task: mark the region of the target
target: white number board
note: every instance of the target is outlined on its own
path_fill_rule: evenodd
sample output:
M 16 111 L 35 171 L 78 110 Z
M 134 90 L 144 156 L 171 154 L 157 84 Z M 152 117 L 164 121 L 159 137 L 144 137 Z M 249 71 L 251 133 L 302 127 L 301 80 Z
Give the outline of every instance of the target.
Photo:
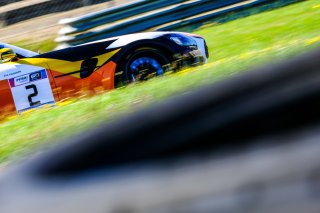
M 12 78 L 8 79 L 17 112 L 20 113 L 27 110 L 44 105 L 49 104 L 53 104 L 55 103 L 47 73 L 45 69 L 42 69 L 37 71 L 33 71 L 29 73 Z

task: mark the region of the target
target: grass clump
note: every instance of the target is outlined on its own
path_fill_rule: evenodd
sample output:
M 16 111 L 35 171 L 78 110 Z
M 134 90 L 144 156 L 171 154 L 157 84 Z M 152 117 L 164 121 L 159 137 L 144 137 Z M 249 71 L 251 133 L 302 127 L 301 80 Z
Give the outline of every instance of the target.
M 52 144 L 53 140 L 62 139 L 81 132 L 87 131 L 103 122 L 109 122 L 120 116 L 124 116 L 134 111 L 176 95 L 182 94 L 205 84 L 209 84 L 227 78 L 240 72 L 261 64 L 271 63 L 292 57 L 320 46 L 320 4 L 318 0 L 309 0 L 278 9 L 254 15 L 219 25 L 208 26 L 194 32 L 205 37 L 210 51 L 210 57 L 207 64 L 200 67 L 191 68 L 184 71 L 152 79 L 146 82 L 135 84 L 93 97 L 79 100 L 71 100 L 58 104 L 53 108 L 36 110 L 20 117 L 16 116 L 9 118 L 0 124 L 0 162 L 4 163 L 16 156 L 20 158 L 28 153 L 33 153 L 36 147 Z

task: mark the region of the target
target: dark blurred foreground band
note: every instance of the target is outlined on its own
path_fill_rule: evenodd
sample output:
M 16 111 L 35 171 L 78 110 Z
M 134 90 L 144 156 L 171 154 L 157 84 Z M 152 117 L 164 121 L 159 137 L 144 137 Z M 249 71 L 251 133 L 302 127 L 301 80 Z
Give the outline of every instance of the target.
M 0 213 L 7 213 L 140 213 L 210 213 L 214 212 L 233 213 L 269 212 L 294 213 L 320 213 L 320 50 L 277 64 L 273 64 L 243 73 L 226 80 L 171 99 L 152 107 L 135 113 L 129 116 L 104 125 L 62 143 L 59 147 L 41 154 L 30 161 L 7 171 L 0 179 Z

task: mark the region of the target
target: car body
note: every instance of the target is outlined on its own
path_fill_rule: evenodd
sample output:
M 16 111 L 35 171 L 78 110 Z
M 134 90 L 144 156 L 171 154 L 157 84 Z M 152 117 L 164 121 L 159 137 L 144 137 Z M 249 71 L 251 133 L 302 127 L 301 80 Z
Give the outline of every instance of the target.
M 156 75 L 162 75 L 168 69 L 178 69 L 184 66 L 203 64 L 207 61 L 208 55 L 208 50 L 204 39 L 200 36 L 186 33 L 176 32 L 148 32 L 125 35 L 101 40 L 40 54 L 11 45 L 0 42 L 0 49 L 10 48 L 16 53 L 17 59 L 0 64 L 0 114 L 4 115 L 8 112 L 16 111 L 20 113 L 26 110 L 48 104 L 52 104 L 70 97 L 86 94 L 91 95 L 101 91 L 109 90 L 129 82 L 145 80 Z

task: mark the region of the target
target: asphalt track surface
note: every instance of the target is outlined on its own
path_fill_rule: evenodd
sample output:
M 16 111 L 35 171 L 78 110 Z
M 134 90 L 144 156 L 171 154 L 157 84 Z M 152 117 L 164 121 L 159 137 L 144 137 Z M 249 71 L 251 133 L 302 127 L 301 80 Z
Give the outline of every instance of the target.
M 132 0 L 114 0 L 99 4 L 88 6 L 64 12 L 48 14 L 48 15 L 38 17 L 21 22 L 5 27 L 0 28 L 0 41 L 9 43 L 11 42 L 30 39 L 33 42 L 38 40 L 42 40 L 49 39 L 55 37 L 57 33 L 61 27 L 58 23 L 60 19 L 75 17 L 98 11 L 105 8 L 122 4 L 130 2 Z M 7 9 L 10 9 L 10 5 L 6 5 Z M 11 7 L 16 6 L 13 3 Z

